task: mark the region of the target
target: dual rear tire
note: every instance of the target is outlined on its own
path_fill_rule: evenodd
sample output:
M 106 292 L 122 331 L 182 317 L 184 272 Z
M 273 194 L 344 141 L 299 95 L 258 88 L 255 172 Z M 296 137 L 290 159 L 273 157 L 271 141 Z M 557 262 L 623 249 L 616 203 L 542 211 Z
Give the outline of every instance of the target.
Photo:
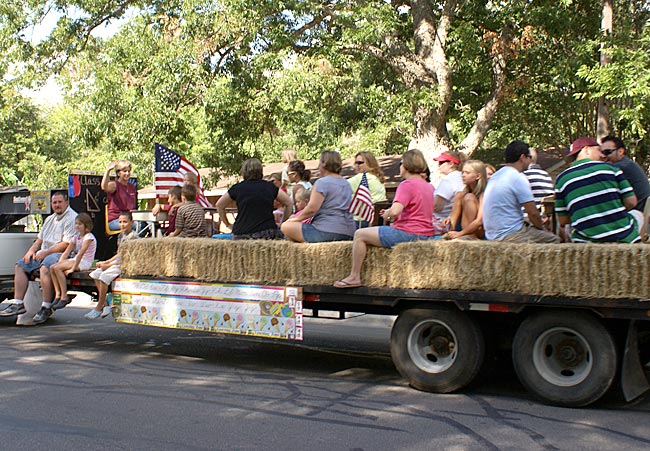
M 522 322 L 514 338 L 512 356 L 515 370 L 521 382 L 527 389 L 545 402 L 556 405 L 568 407 L 580 407 L 588 405 L 600 399 L 610 387 L 616 375 L 618 358 L 616 345 L 609 331 L 595 318 L 582 312 L 565 311 L 561 312 L 542 312 L 531 316 Z
M 565 310 L 533 313 L 520 324 L 513 340 L 512 359 L 518 377 L 527 390 L 547 403 L 567 407 L 580 407 L 593 403 L 602 397 L 610 387 L 617 373 L 617 348 L 611 335 L 598 319 L 585 312 Z M 414 388 L 429 392 L 448 393 L 461 389 L 473 380 L 481 368 L 485 355 L 485 343 L 480 327 L 474 319 L 462 311 L 444 306 L 410 308 L 398 316 L 391 333 L 391 353 L 393 361 L 398 370 Z

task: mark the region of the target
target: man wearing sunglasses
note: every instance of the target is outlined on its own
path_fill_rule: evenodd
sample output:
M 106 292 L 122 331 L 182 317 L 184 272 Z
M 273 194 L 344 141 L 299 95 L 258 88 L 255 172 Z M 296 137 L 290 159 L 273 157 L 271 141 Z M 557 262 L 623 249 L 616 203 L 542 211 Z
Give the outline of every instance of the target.
M 570 224 L 571 228 L 571 240 L 575 242 L 612 242 L 631 243 L 640 242 L 638 223 L 642 218 L 642 214 L 632 215 L 629 211 L 638 203 L 634 191 L 621 170 L 604 162 L 605 157 L 597 141 L 588 137 L 583 137 L 574 141 L 566 158 L 572 165 L 557 176 L 555 191 L 555 210 L 559 224 L 563 227 Z
M 600 148 L 602 153 L 606 156 L 606 161 L 621 169 L 632 187 L 637 198 L 637 203 L 635 209 L 643 212 L 645 206 L 646 200 L 650 195 L 650 185 L 647 175 L 641 166 L 626 156 L 626 149 L 622 140 L 613 136 L 607 136 L 601 140 Z

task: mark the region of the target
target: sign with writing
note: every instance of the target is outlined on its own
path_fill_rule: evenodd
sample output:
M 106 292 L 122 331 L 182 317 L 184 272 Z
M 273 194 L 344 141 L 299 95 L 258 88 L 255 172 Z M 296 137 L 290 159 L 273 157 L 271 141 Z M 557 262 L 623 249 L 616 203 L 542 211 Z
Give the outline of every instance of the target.
M 51 194 L 50 191 L 32 191 L 31 193 L 30 212 L 38 214 L 50 214 L 51 212 L 50 198 Z
M 113 303 L 115 307 L 115 317 L 118 322 L 173 328 L 208 331 L 233 334 L 296 340 L 303 340 L 302 288 L 293 287 L 234 285 L 217 284 L 196 282 L 164 281 L 118 278 L 113 285 Z

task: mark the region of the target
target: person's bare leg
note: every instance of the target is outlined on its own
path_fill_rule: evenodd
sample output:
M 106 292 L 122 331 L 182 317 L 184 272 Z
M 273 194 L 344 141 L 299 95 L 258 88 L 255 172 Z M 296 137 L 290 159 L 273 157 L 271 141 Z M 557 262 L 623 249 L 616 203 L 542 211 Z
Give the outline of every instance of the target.
M 50 271 L 45 265 L 42 265 L 40 269 L 40 278 L 43 302 L 51 303 L 53 299 L 53 291 L 52 279 Z
M 52 281 L 52 285 L 54 290 L 54 298 L 57 299 L 61 299 L 61 293 L 58 268 L 60 263 L 56 263 L 50 267 L 50 272 Z
M 463 199 L 463 204 L 462 219 L 461 223 L 463 230 L 471 223 L 475 220 L 478 214 L 479 208 L 479 203 L 475 195 L 471 193 L 466 193 Z
M 302 232 L 302 222 L 284 222 L 281 226 L 281 230 L 285 237 L 291 241 L 300 243 L 304 242 L 304 238 Z
M 27 290 L 29 281 L 27 275 L 21 266 L 15 264 L 14 281 L 14 299 L 24 300 L 25 295 Z
M 74 268 L 75 262 L 71 260 L 67 260 L 69 261 L 62 262 L 56 265 L 56 271 L 55 271 L 59 286 L 60 300 L 68 300 L 67 283 L 67 277 L 64 271 L 70 270 Z
M 361 271 L 367 252 L 367 246 L 381 247 L 379 236 L 378 227 L 370 227 L 359 229 L 355 232 L 352 250 L 352 264 L 350 274 L 339 282 L 339 286 L 350 285 L 356 285 L 361 284 Z
M 95 310 L 101 312 L 106 305 L 106 298 L 108 289 L 108 285 L 103 282 L 99 280 L 96 280 L 96 285 L 98 289 L 98 301 Z

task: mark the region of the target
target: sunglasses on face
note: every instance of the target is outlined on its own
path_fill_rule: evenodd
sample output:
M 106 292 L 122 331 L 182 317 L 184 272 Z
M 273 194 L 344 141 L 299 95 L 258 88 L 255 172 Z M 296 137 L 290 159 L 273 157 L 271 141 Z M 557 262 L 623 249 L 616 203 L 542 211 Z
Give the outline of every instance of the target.
M 617 150 L 619 149 L 614 148 L 616 149 L 601 149 L 601 153 L 607 156 L 611 154 Z
M 354 164 L 356 165 L 360 165 L 364 164 L 364 161 L 355 161 Z

